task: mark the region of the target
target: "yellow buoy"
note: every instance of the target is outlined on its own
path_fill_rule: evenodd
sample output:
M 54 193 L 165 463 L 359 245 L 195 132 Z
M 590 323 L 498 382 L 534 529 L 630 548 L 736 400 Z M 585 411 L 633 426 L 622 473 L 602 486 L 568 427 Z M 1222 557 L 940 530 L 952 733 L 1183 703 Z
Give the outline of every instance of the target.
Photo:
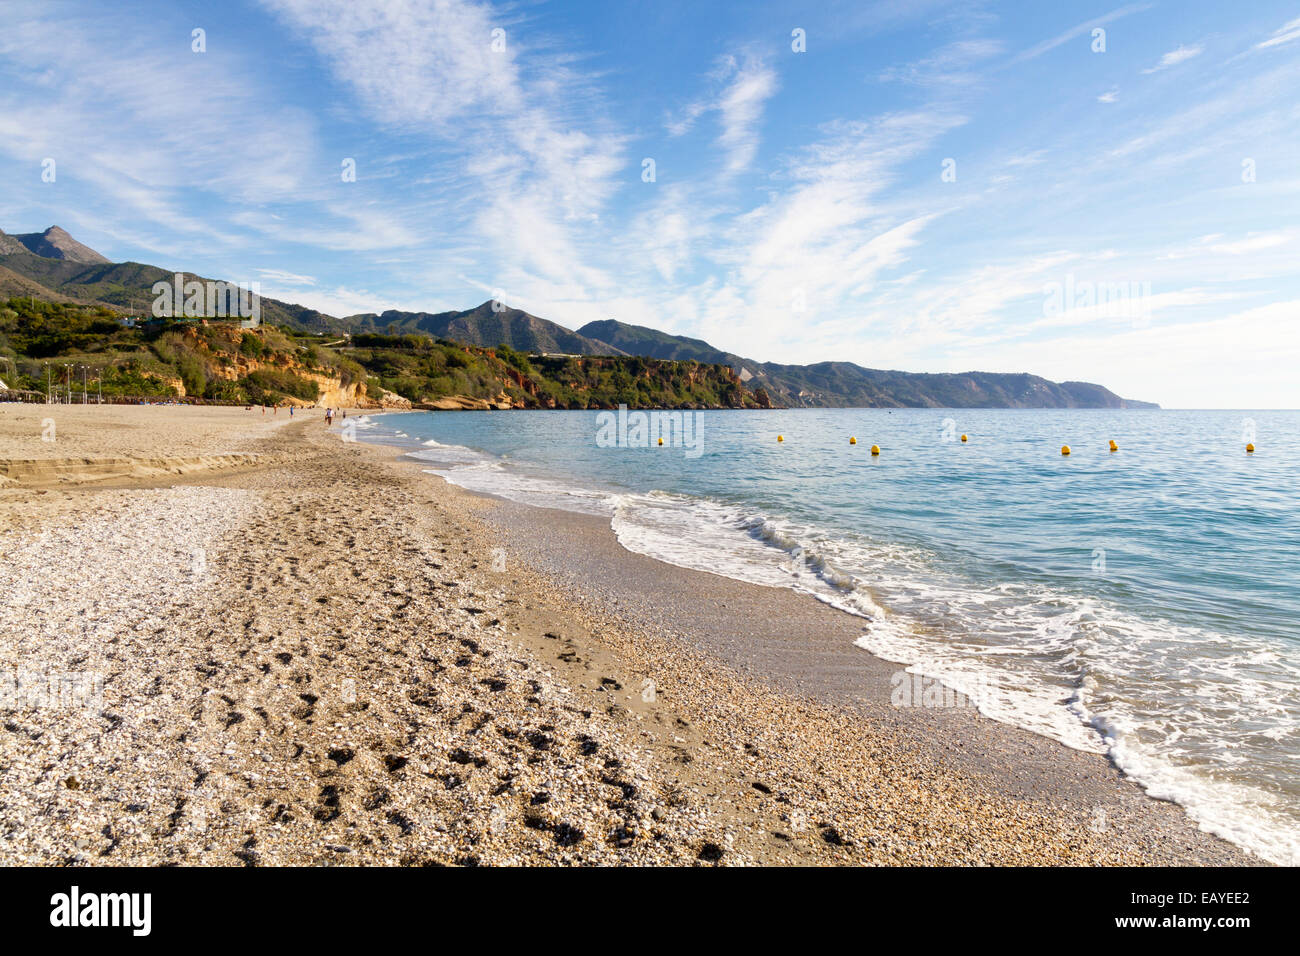
M 1255 447 L 1253 443 L 1248 443 L 1246 446 L 1246 453 L 1254 453 Z
M 1109 441 L 1109 451 L 1114 452 L 1118 450 L 1118 445 L 1113 439 Z
M 968 437 L 966 434 L 962 434 L 960 439 L 963 443 L 968 441 Z
M 1067 445 L 1063 445 L 1061 449 L 1061 453 L 1063 456 L 1067 456 L 1071 454 L 1071 448 Z
M 871 449 L 871 454 L 874 456 L 878 456 L 880 453 L 880 446 L 872 444 Z
M 777 442 L 783 442 L 784 440 L 783 435 L 778 435 L 777 438 Z
M 851 436 L 849 440 L 850 445 L 854 445 L 858 442 L 857 441 L 856 437 Z
M 661 446 L 664 444 L 662 436 L 658 439 L 658 445 Z

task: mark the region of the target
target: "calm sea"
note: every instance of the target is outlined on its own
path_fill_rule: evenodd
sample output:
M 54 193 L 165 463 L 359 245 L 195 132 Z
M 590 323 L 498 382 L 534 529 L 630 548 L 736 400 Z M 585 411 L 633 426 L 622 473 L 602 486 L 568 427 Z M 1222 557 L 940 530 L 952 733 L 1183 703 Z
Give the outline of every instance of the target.
M 633 412 L 625 428 L 596 412 L 438 412 L 360 419 L 356 437 L 406 445 L 436 473 L 463 487 L 533 504 L 607 516 L 624 547 L 681 566 L 805 592 L 862 618 L 862 647 L 965 692 L 986 715 L 1048 735 L 1076 748 L 1105 753 L 1153 795 L 1179 801 L 1202 826 L 1279 863 L 1300 864 L 1300 415 L 1279 411 L 853 410 L 686 412 L 670 425 L 692 426 L 685 445 L 680 430 L 667 431 L 664 445 L 642 440 Z

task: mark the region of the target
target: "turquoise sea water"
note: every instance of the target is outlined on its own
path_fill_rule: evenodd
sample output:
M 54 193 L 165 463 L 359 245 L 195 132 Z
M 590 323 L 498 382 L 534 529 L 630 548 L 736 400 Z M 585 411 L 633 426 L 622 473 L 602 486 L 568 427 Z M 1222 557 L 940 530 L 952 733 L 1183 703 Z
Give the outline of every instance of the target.
M 597 412 L 437 412 L 363 419 L 357 437 L 405 444 L 435 472 L 462 486 L 534 504 L 606 515 L 624 546 L 671 563 L 806 592 L 862 618 L 861 646 L 964 690 L 985 714 L 1109 756 L 1154 795 L 1179 801 L 1204 826 L 1276 862 L 1300 862 L 1300 413 L 1270 411 L 788 410 L 685 413 L 698 446 L 638 444 L 634 420 L 626 438 Z

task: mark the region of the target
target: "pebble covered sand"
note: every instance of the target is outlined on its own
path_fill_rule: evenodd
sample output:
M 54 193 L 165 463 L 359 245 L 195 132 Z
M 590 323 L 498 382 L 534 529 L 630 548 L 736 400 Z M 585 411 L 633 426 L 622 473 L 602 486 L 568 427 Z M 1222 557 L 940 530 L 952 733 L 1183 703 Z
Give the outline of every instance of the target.
M 51 409 L 38 407 L 0 409 L 0 459 L 28 459 L 44 418 L 71 419 L 43 458 L 145 457 L 239 455 L 165 478 L 155 468 L 79 483 L 55 468 L 0 489 L 0 673 L 10 681 L 0 714 L 0 861 L 6 864 L 377 865 L 596 864 L 1125 864 L 1244 861 L 1234 849 L 1211 839 L 1173 855 L 1156 840 L 1109 830 L 1043 800 L 1010 798 L 842 708 L 786 694 L 664 634 L 651 620 L 637 627 L 590 604 L 512 552 L 508 563 L 483 511 L 496 505 L 450 488 L 382 447 L 345 442 L 313 413 L 270 421 L 241 409 Z M 36 691 L 70 675 L 91 675 L 78 692 L 52 698 Z

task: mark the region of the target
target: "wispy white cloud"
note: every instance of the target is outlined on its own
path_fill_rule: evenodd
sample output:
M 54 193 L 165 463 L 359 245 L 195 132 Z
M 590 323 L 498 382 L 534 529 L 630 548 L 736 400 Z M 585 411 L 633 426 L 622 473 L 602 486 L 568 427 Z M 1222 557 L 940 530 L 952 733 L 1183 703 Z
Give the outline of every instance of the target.
M 1047 150 L 1039 149 L 1031 152 L 1014 155 L 1007 160 L 1007 165 L 1016 168 L 1026 168 L 1040 165 L 1046 160 Z
M 776 74 L 759 61 L 733 65 L 734 75 L 719 103 L 723 129 L 718 142 L 728 153 L 727 169 L 733 173 L 749 167 L 758 149 L 760 121 L 766 101 L 775 93 L 777 86 Z
M 709 78 L 715 88 L 708 96 L 693 101 L 665 122 L 667 130 L 674 137 L 684 135 L 692 129 L 699 118 L 713 112 L 718 113 L 721 129 L 717 142 L 726 155 L 726 171 L 733 173 L 742 171 L 751 164 L 759 146 L 761 122 L 766 102 L 776 93 L 779 85 L 775 71 L 768 66 L 762 58 L 752 54 L 727 55 L 720 58 Z
M 1276 31 L 1270 38 L 1257 44 L 1256 49 L 1264 49 L 1279 46 L 1300 39 L 1300 17 L 1287 23 Z
M 281 270 L 260 268 L 257 271 L 262 281 L 270 283 L 279 283 L 284 285 L 301 286 L 312 286 L 316 284 L 316 279 L 311 276 L 301 275 Z
M 295 303 L 328 315 L 345 316 L 367 313 L 381 313 L 388 310 L 413 311 L 437 311 L 438 307 L 424 296 L 418 300 L 401 300 L 388 297 L 382 293 L 362 288 L 338 287 L 327 289 L 303 288 L 293 283 L 276 284 L 274 279 L 267 277 L 261 283 L 261 295 L 266 298 Z
M 462 168 L 476 184 L 474 202 L 466 223 L 503 262 L 501 284 L 537 281 L 565 287 L 598 287 L 611 281 L 583 255 L 584 229 L 597 222 L 624 166 L 624 139 L 602 122 L 596 106 L 564 56 L 524 47 L 519 35 L 486 4 L 449 0 L 432 4 L 406 0 L 265 0 L 266 4 L 307 40 L 330 66 L 336 81 L 352 92 L 370 120 L 390 130 L 428 138 L 461 157 Z
M 442 127 L 475 111 L 496 115 L 518 114 L 524 106 L 519 80 L 519 45 L 505 19 L 498 19 L 488 5 L 470 2 L 439 2 L 433 3 L 320 0 L 262 0 L 291 27 L 306 34 L 319 54 L 333 67 L 335 74 L 353 88 L 378 120 L 391 127 L 421 129 L 433 124 Z M 493 30 L 506 31 L 494 38 Z
M 1201 54 L 1204 49 L 1201 45 L 1188 46 L 1180 45 L 1178 47 L 1162 55 L 1161 59 L 1152 67 L 1142 70 L 1142 74 L 1152 74 L 1187 61 Z
M 215 194 L 262 202 L 299 194 L 315 140 L 315 129 L 309 117 L 293 107 L 270 105 L 247 77 L 254 74 L 252 62 L 240 63 L 237 52 L 222 60 L 186 51 L 178 63 L 176 53 L 110 19 L 68 19 L 52 8 L 40 16 L 8 22 L 0 38 L 0 59 L 43 93 L 40 102 L 11 86 L 9 95 L 0 99 L 7 127 L 27 132 L 0 137 L 0 149 L 30 156 L 37 151 L 60 158 L 68 172 L 94 168 L 106 189 L 116 180 L 147 185 L 155 194 L 200 183 Z M 231 151 L 233 140 L 241 145 L 238 154 Z
M 655 200 L 633 218 L 628 233 L 636 247 L 628 249 L 623 260 L 636 262 L 647 258 L 660 280 L 673 283 L 691 264 L 698 243 L 707 241 L 710 231 L 710 212 L 700 204 L 693 190 L 683 183 L 667 183 L 660 186 Z
M 1119 95 L 1119 91 L 1116 89 L 1112 89 L 1097 96 L 1097 101 L 1103 103 L 1109 104 L 1117 102 Z
M 978 64 L 1004 52 L 1005 44 L 1000 40 L 989 38 L 967 38 L 947 44 L 932 54 L 905 66 L 888 68 L 880 74 L 881 81 L 900 81 L 925 86 L 967 86 L 976 81 L 978 75 L 974 68 Z
M 1254 233 L 1236 241 L 1215 243 L 1211 247 L 1211 251 L 1218 253 L 1230 255 L 1239 255 L 1252 254 L 1265 250 L 1296 243 L 1297 237 L 1295 233 L 1287 231 L 1276 231 L 1278 232 Z
M 1018 54 L 1012 62 L 1017 62 L 1036 58 L 1078 37 L 1090 32 L 1095 28 L 1122 18 L 1151 8 L 1152 4 L 1148 3 L 1128 5 L 1111 11 L 1098 17 L 1087 20 Z
M 280 242 L 295 243 L 344 252 L 367 252 L 414 247 L 424 244 L 426 235 L 412 216 L 399 210 L 379 207 L 354 208 L 337 200 L 318 203 L 309 218 L 284 218 L 259 209 L 245 209 L 229 214 L 230 221 Z
M 913 210 L 909 216 L 888 208 L 882 197 L 899 174 L 899 167 L 932 144 L 939 135 L 963 123 L 962 117 L 927 112 L 889 115 L 872 122 L 838 123 L 825 127 L 820 138 L 787 160 L 782 189 L 763 204 L 733 217 L 721 230 L 714 254 L 726 275 L 697 289 L 697 332 L 705 337 L 724 333 L 729 340 L 737 316 L 745 316 L 745 336 L 750 353 L 773 358 L 789 347 L 793 328 L 804 346 L 826 345 L 820 324 L 842 314 L 843 306 L 872 291 L 883 276 L 907 262 L 910 250 L 919 245 L 921 232 L 940 210 Z

